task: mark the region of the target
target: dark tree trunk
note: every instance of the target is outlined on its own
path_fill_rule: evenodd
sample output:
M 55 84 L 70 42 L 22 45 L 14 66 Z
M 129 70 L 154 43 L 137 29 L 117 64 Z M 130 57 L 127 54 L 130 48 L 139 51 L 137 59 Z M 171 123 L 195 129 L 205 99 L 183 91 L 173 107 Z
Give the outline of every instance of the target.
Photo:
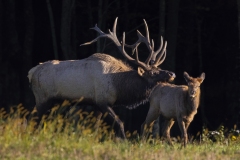
M 124 3 L 124 16 L 126 19 L 124 21 L 124 30 L 128 31 L 129 25 L 129 21 L 130 17 L 128 17 L 129 13 L 129 0 L 125 0 Z M 120 9 L 120 4 L 119 6 L 119 11 Z
M 238 12 L 238 52 L 236 56 L 237 63 L 236 61 L 237 76 L 238 82 L 240 81 L 240 0 L 237 0 Z M 240 118 L 240 91 L 239 93 L 240 88 L 238 88 L 238 101 L 237 99 L 238 103 L 238 118 L 237 122 L 238 121 L 237 123 L 238 127 L 240 126 L 239 122 Z
M 53 46 L 54 55 L 54 59 L 59 59 L 58 54 L 57 44 L 55 27 L 54 19 L 52 11 L 52 6 L 51 8 L 50 0 L 46 0 L 48 11 L 50 23 L 51 29 L 52 38 Z
M 3 74 L 2 69 L 4 68 L 3 65 L 2 57 L 3 53 L 3 44 L 2 46 L 3 42 L 3 33 L 2 35 L 3 31 L 3 27 L 2 29 L 3 25 L 3 15 L 2 17 L 3 13 L 3 5 L 2 0 L 0 0 L 0 66 L 1 70 L 0 73 L 0 77 L 3 77 Z M 3 80 L 4 79 L 0 78 L 0 97 L 3 97 L 3 86 L 4 82 L 3 84 Z M 0 102 L 0 106 L 3 106 L 2 102 Z
M 98 3 L 98 25 L 100 29 L 101 27 L 101 30 L 105 32 L 106 26 L 106 21 L 108 10 L 108 0 L 99 0 Z M 101 39 L 97 41 L 97 52 L 103 52 L 104 48 L 103 43 L 107 40 L 105 39 Z
M 198 63 L 198 59 L 195 57 L 198 55 L 194 54 L 193 54 L 197 48 L 198 43 L 197 40 L 196 20 L 196 16 L 194 7 L 195 7 L 196 4 L 192 3 L 190 3 L 185 6 L 187 7 L 189 11 L 187 12 L 182 12 L 181 18 L 182 22 L 182 28 L 185 28 L 181 30 L 180 31 L 179 33 L 181 36 L 182 37 L 180 47 L 183 49 L 181 50 L 183 53 L 181 58 L 178 54 L 178 58 L 177 63 L 182 65 L 178 65 L 182 71 L 182 72 L 178 74 L 182 75 L 183 70 L 184 71 L 186 71 L 189 73 L 193 72 L 197 63 Z
M 25 29 L 24 42 L 23 47 L 23 51 L 22 62 L 23 62 L 21 67 L 22 71 L 19 76 L 20 76 L 20 80 L 21 92 L 22 92 L 21 97 L 21 102 L 24 102 L 25 107 L 30 108 L 28 107 L 33 107 L 34 103 L 34 98 L 32 93 L 29 87 L 29 85 L 27 77 L 28 72 L 32 66 L 32 53 L 33 49 L 34 31 L 34 20 L 33 7 L 32 0 L 24 0 L 24 13 Z
M 159 41 L 158 45 L 160 42 L 160 38 L 161 36 L 165 37 L 165 19 L 166 13 L 165 15 L 166 9 L 166 4 L 165 0 L 160 0 L 159 3 L 159 36 L 158 43 Z
M 13 56 L 17 55 L 17 54 L 20 50 L 20 45 L 18 41 L 18 34 L 16 28 L 17 25 L 16 24 L 15 13 L 16 15 L 15 8 L 15 0 L 7 0 L 9 1 L 5 1 L 5 20 L 6 30 L 5 34 L 7 35 L 6 37 L 6 41 L 10 47 L 9 49 L 9 53 L 8 57 Z
M 3 51 L 3 24 L 4 26 L 3 17 L 3 11 L 4 7 L 3 9 L 3 4 L 2 0 L 0 0 L 0 67 L 2 65 Z M 0 87 L 0 93 L 2 91 Z M 1 75 L 1 71 L 0 73 Z M 0 84 L 2 84 L 1 82 Z
M 62 3 L 62 11 L 61 28 L 61 46 L 63 54 L 64 59 L 76 59 L 76 49 L 73 44 L 77 42 L 74 41 L 73 43 L 72 40 L 73 34 L 77 34 L 75 33 L 73 33 L 72 26 L 76 23 L 72 21 L 76 20 L 72 17 L 76 17 L 73 15 L 75 12 L 75 0 L 63 0 Z
M 22 64 L 20 60 L 21 60 L 20 48 L 19 39 L 16 27 L 16 19 L 15 14 L 16 16 L 15 7 L 15 0 L 8 0 L 3 2 L 5 15 L 4 16 L 4 22 L 5 26 L 4 31 L 5 42 L 4 49 L 4 57 L 6 60 L 4 66 L 0 69 L 3 71 L 4 83 L 3 90 L 4 96 L 0 98 L 3 100 L 4 105 L 12 105 L 18 103 L 19 103 L 20 92 L 19 85 L 19 78 L 18 74 L 21 70 L 20 69 Z M 6 107 L 8 106 L 3 106 Z
M 98 3 L 98 25 L 101 29 L 102 25 L 102 17 L 103 19 L 102 15 L 102 11 L 103 13 L 102 8 L 103 4 L 103 0 L 99 0 Z M 97 52 L 100 52 L 101 50 L 101 40 L 98 40 L 97 43 Z M 104 32 L 103 28 L 102 29 Z
M 199 60 L 198 65 L 199 63 L 198 68 L 198 70 L 199 74 L 203 72 L 203 62 L 202 45 L 202 38 L 201 40 L 202 33 L 201 28 L 202 20 L 197 20 L 197 33 L 198 49 L 198 62 Z M 201 100 L 200 107 L 199 107 L 201 111 L 201 116 L 203 124 L 209 124 L 209 123 L 206 117 L 205 110 L 204 95 L 205 91 L 204 86 L 203 84 L 201 87 L 201 98 L 200 96 Z
M 88 0 L 87 2 L 87 6 L 88 10 L 87 9 L 88 20 L 87 18 L 88 22 L 88 28 L 89 28 L 95 25 L 96 22 L 94 22 L 94 15 L 93 17 L 94 8 L 92 2 L 92 0 Z M 96 52 L 96 48 L 95 45 L 97 44 L 93 44 L 94 47 L 89 47 L 88 46 L 87 51 L 84 51 L 80 54 L 84 54 L 84 57 L 88 56 L 88 55 Z M 95 34 L 97 33 L 93 32 L 87 32 L 87 35 L 90 37 L 95 37 Z M 84 19 L 82 22 L 83 25 L 84 21 Z
M 88 9 L 88 18 L 89 26 L 93 26 L 94 22 L 93 24 L 93 15 L 92 14 L 93 12 L 91 0 L 89 0 L 87 1 Z
M 175 61 L 176 54 L 175 56 L 176 48 L 177 37 L 178 25 L 178 20 L 179 2 L 181 0 L 168 0 L 167 3 L 168 8 L 167 11 L 167 18 L 166 23 L 167 21 L 166 28 L 166 38 L 168 43 L 167 50 L 167 57 L 165 61 L 165 64 L 168 66 L 166 67 L 168 70 L 175 71 L 176 71 L 176 59 Z
M 71 44 L 72 52 L 71 50 L 72 54 L 72 58 L 76 59 L 77 57 L 77 53 L 76 55 L 77 51 L 77 46 L 80 46 L 76 44 L 77 42 L 77 38 L 76 23 L 76 7 L 75 0 L 74 0 L 72 4 L 72 14 L 71 18 L 72 16 L 71 31 Z
M 2 35 L 3 30 L 2 25 L 3 27 L 3 7 L 2 0 L 0 0 L 0 65 L 2 61 L 2 52 L 3 52 L 2 48 L 2 44 L 3 34 Z M 0 87 L 0 92 L 1 92 L 1 88 Z M 1 93 L 0 94 L 1 97 Z

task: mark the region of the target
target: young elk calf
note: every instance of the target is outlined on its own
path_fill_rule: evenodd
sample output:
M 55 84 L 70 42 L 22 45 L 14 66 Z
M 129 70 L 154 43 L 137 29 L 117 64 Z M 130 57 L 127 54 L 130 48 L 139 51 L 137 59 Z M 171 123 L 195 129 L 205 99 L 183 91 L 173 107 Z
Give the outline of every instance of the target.
M 168 142 L 172 145 L 170 137 L 170 130 L 173 125 L 175 120 L 177 120 L 180 129 L 182 134 L 182 138 L 184 139 L 184 146 L 186 146 L 188 139 L 187 130 L 194 117 L 197 112 L 200 100 L 200 86 L 205 78 L 205 73 L 202 73 L 200 77 L 196 78 L 189 76 L 187 72 L 184 72 L 184 77 L 188 85 L 175 85 L 167 83 L 162 83 L 158 84 L 151 94 L 149 99 L 150 103 L 150 107 L 145 121 L 142 125 L 142 135 L 145 135 L 145 127 L 149 127 L 152 122 L 154 122 L 160 114 L 164 116 L 166 120 L 165 122 L 164 134 L 167 138 Z

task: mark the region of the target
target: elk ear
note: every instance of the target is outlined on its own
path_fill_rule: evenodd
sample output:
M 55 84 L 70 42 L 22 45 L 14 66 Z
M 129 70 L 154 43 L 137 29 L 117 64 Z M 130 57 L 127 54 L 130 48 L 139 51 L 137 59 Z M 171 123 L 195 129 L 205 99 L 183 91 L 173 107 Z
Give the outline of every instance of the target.
M 202 83 L 205 78 L 205 73 L 203 72 L 198 79 L 199 83 Z
M 139 67 L 138 68 L 138 73 L 140 76 L 144 76 L 143 75 L 145 71 L 143 68 Z
M 187 83 L 191 80 L 191 78 L 187 72 L 183 72 L 185 73 L 183 74 L 185 79 Z

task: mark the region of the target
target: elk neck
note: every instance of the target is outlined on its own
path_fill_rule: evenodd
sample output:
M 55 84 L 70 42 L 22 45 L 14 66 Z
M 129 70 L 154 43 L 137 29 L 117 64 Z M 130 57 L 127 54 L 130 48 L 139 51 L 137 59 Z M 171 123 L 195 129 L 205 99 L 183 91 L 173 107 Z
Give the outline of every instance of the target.
M 187 103 L 185 104 L 187 104 L 187 108 L 188 112 L 191 112 L 197 110 L 199 106 L 200 100 L 200 89 L 198 89 L 196 94 L 195 97 L 191 97 L 187 91 L 187 95 L 186 98 Z
M 115 106 L 124 106 L 130 109 L 136 108 L 137 107 L 142 104 L 144 104 L 149 101 L 148 100 L 148 99 L 153 88 L 156 84 L 152 83 L 150 83 L 145 79 L 142 77 L 138 75 L 137 71 L 134 70 L 126 72 L 120 73 L 119 73 L 113 78 L 117 80 L 114 80 L 117 92 L 117 99 L 115 103 Z

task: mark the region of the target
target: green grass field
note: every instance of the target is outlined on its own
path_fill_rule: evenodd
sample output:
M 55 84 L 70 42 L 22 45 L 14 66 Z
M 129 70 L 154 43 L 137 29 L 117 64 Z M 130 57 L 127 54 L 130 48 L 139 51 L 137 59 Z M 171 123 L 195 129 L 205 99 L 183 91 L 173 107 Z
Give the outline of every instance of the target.
M 115 137 L 113 132 L 109 132 L 109 127 L 102 122 L 96 123 L 96 119 L 90 114 L 81 111 L 69 114 L 68 116 L 64 117 L 57 115 L 51 114 L 49 118 L 45 118 L 45 121 L 41 123 L 41 127 L 36 129 L 35 124 L 34 117 L 29 118 L 27 122 L 25 117 L 30 114 L 23 107 L 18 106 L 16 111 L 12 110 L 7 115 L 5 111 L 1 110 L 0 117 L 0 159 L 23 159 L 21 160 L 28 159 L 61 159 L 102 160 L 139 160 L 170 159 L 185 160 L 199 159 L 208 160 L 222 159 L 227 160 L 240 159 L 240 137 L 232 135 L 229 137 L 225 137 L 219 134 L 215 143 L 208 138 L 206 129 L 203 133 L 201 141 L 191 141 L 186 148 L 181 148 L 181 144 L 179 142 L 175 142 L 173 147 L 170 146 L 165 142 L 158 139 L 157 140 L 149 139 L 146 141 L 141 140 L 134 132 L 133 134 L 127 133 L 128 137 L 136 137 L 134 138 L 129 138 L 132 140 L 125 141 Z

